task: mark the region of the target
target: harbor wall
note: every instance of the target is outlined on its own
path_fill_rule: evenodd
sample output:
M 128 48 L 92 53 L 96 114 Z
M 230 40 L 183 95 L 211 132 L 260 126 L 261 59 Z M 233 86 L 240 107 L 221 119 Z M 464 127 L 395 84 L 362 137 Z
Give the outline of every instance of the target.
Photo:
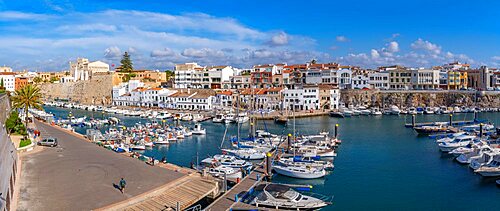
M 10 210 L 11 203 L 13 200 L 14 185 L 17 178 L 16 177 L 18 157 L 17 151 L 6 130 L 5 126 L 5 122 L 11 110 L 10 103 L 7 95 L 0 95 L 0 111 L 2 111 L 0 117 L 0 123 L 2 126 L 0 129 L 0 194 L 0 210 Z
M 500 92 L 487 92 L 465 91 L 451 90 L 433 91 L 411 90 L 341 90 L 341 101 L 345 103 L 347 106 L 352 105 L 356 106 L 361 105 L 376 107 L 387 107 L 391 105 L 395 105 L 399 107 L 414 107 L 437 106 L 470 106 L 493 107 L 500 107 Z
M 61 83 L 46 83 L 40 85 L 41 90 L 44 100 L 48 101 L 52 101 L 58 99 L 67 100 L 71 102 L 84 104 L 91 105 L 108 105 L 112 103 L 113 74 L 104 74 L 93 76 L 92 80 Z

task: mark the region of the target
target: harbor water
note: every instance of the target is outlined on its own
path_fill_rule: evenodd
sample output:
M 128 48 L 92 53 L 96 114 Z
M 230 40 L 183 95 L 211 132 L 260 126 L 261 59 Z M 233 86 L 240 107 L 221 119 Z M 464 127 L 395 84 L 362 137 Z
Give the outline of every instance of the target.
M 322 131 L 328 131 L 333 135 L 335 123 L 340 125 L 339 136 L 342 142 L 335 160 L 335 169 L 323 179 L 307 180 L 293 179 L 277 175 L 273 178 L 273 182 L 313 185 L 313 192 L 328 195 L 334 195 L 334 204 L 322 210 L 488 210 L 500 210 L 500 189 L 495 184 L 495 178 L 485 178 L 475 173 L 466 165 L 461 165 L 450 156 L 440 152 L 435 142 L 427 137 L 419 136 L 411 129 L 404 127 L 404 123 L 411 123 L 411 116 L 361 116 L 341 119 L 328 117 L 296 118 L 296 130 L 298 134 L 316 134 Z M 225 124 L 216 124 L 209 121 L 201 123 L 208 130 L 206 135 L 188 137 L 184 140 L 165 146 L 157 146 L 149 150 L 143 151 L 145 155 L 160 159 L 165 156 L 168 162 L 187 167 L 196 162 L 197 154 L 200 160 L 210 155 L 219 154 L 225 128 Z M 84 116 L 98 118 L 109 116 L 103 113 L 52 107 L 45 107 L 46 111 L 60 118 L 66 118 L 70 110 L 73 116 L 78 117 Z M 258 121 L 257 129 L 266 129 L 278 135 L 292 133 L 291 120 L 288 126 L 277 125 L 270 121 Z M 448 115 L 417 115 L 417 122 L 448 121 Z M 498 126 L 500 125 L 500 113 L 478 113 L 479 118 L 488 120 Z M 119 117 L 125 126 L 131 126 L 138 122 L 146 123 L 149 119 L 112 115 Z M 454 121 L 473 119 L 473 114 L 454 114 Z M 229 124 L 227 139 L 237 133 L 236 124 Z M 247 122 L 241 126 L 241 137 L 247 137 L 249 126 Z M 76 128 L 77 132 L 84 133 L 86 128 Z M 192 123 L 180 122 L 185 126 L 192 126 Z M 229 147 L 229 142 L 225 141 L 224 146 Z M 168 120 L 166 124 L 174 124 Z

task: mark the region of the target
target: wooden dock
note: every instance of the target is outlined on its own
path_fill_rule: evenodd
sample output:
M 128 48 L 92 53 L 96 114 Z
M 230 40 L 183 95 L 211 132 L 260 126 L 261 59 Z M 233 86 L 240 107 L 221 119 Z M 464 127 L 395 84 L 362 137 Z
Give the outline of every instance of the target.
M 190 207 L 200 200 L 208 196 L 214 197 L 219 193 L 220 184 L 212 179 L 202 177 L 197 174 L 192 174 L 164 187 L 138 199 L 134 201 L 130 201 L 111 207 L 107 207 L 106 210 L 146 211 L 161 210 L 176 210 L 178 205 L 182 211 L 183 210 Z
M 422 123 L 414 123 L 416 124 L 410 123 L 405 123 L 405 127 L 409 128 L 425 126 L 431 126 L 436 125 L 435 122 L 424 122 Z M 454 121 L 452 122 L 452 126 L 459 126 L 468 125 L 476 123 L 480 122 L 479 121 L 473 120 L 468 120 L 464 121 Z M 446 123 L 449 124 L 449 122 Z M 444 120 L 443 122 L 445 122 Z

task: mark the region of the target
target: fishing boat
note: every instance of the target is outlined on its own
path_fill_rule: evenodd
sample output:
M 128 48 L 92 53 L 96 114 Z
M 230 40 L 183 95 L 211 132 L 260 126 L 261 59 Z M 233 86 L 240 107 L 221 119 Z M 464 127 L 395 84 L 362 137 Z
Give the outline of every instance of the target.
M 277 172 L 279 174 L 290 177 L 302 179 L 314 179 L 323 177 L 327 174 L 326 173 L 325 169 L 321 167 L 314 167 L 307 165 L 275 165 L 274 167 L 273 165 L 273 170 Z
M 296 191 L 289 186 L 281 184 L 265 183 L 256 186 L 254 190 L 256 194 L 251 203 L 253 205 L 257 207 L 268 207 L 273 209 L 304 210 L 315 210 L 320 209 L 327 206 L 331 204 L 331 197 L 321 196 L 321 199 L 311 196 L 304 195 Z
M 206 133 L 206 129 L 201 127 L 201 124 L 200 123 L 196 123 L 194 129 L 192 130 L 192 134 L 195 135 L 205 135 Z

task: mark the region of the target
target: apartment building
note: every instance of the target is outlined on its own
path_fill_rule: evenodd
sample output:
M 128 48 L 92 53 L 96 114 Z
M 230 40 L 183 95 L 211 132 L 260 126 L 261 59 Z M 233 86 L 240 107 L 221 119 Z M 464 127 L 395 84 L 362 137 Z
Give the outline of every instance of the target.
M 410 69 L 411 75 L 411 84 L 413 89 L 418 90 L 422 90 L 435 89 L 439 88 L 439 79 L 440 75 L 439 74 L 440 70 L 424 69 L 412 69 L 411 71 Z
M 370 88 L 375 89 L 385 90 L 389 89 L 389 72 L 385 71 L 380 71 L 382 72 L 376 71 L 370 71 L 372 72 L 368 72 L 368 82 L 370 86 Z

